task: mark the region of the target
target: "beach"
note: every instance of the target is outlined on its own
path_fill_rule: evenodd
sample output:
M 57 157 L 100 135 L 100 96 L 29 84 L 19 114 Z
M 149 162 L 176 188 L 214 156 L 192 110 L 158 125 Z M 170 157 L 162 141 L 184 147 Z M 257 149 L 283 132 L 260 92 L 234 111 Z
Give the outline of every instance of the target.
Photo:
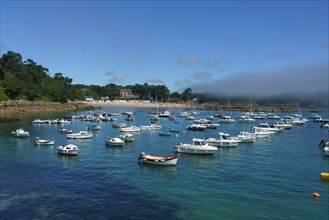
M 191 108 L 192 106 L 187 104 L 171 103 L 153 103 L 145 101 L 105 101 L 107 102 L 102 101 L 96 102 L 98 101 L 94 102 L 83 102 L 84 104 L 89 105 L 96 107 L 117 107 L 136 108 L 152 108 L 156 109 L 157 108 L 161 109 L 176 108 Z

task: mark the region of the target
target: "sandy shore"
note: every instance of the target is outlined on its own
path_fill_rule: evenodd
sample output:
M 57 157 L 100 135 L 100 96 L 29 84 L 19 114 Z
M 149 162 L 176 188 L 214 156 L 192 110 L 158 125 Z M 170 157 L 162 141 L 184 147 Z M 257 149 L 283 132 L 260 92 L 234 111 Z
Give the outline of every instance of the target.
M 96 107 L 118 107 L 137 108 L 152 108 L 156 109 L 157 108 L 161 109 L 174 108 L 189 108 L 192 106 L 190 105 L 183 104 L 169 103 L 157 103 L 139 102 L 83 102 L 86 104 Z

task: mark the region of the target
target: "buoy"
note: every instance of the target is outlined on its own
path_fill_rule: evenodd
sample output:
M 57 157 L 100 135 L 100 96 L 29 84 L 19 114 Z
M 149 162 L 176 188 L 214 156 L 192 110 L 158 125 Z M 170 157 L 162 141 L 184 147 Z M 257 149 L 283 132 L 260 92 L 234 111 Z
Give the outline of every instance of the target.
M 312 195 L 314 196 L 312 197 L 320 197 L 320 194 L 316 192 L 315 191 Z

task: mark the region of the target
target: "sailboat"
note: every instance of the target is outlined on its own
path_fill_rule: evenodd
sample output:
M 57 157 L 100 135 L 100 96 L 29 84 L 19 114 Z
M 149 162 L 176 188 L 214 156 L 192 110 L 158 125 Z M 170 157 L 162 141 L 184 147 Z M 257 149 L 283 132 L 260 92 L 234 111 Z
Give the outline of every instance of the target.
M 230 112 L 230 114 L 231 116 L 225 115 L 221 116 L 221 118 L 219 120 L 220 123 L 234 123 L 235 121 L 236 120 L 232 118 L 232 114 L 230 103 L 228 98 L 228 104 Z

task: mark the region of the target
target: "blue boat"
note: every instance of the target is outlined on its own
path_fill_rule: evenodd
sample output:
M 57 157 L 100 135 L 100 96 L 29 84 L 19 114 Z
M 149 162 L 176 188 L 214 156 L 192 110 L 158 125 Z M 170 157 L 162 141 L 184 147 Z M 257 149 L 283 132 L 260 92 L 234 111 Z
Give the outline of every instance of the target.
M 160 133 L 159 131 L 159 136 L 171 136 L 171 133 L 163 131 L 161 131 Z

